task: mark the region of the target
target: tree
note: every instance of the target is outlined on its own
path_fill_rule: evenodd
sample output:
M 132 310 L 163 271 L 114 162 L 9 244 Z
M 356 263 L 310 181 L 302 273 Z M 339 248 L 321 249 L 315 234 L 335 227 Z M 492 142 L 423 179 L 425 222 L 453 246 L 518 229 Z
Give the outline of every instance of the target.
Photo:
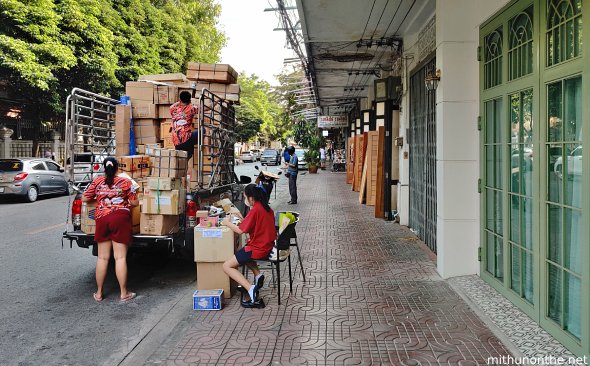
M 219 60 L 219 52 L 226 42 L 225 34 L 217 29 L 217 19 L 222 8 L 212 0 L 157 0 L 153 4 L 146 0 L 1 0 L 0 8 L 0 78 L 7 83 L 12 98 L 18 100 L 23 108 L 40 124 L 63 113 L 65 98 L 72 88 L 78 87 L 109 96 L 117 96 L 123 92 L 126 80 L 136 80 L 140 74 L 170 73 L 186 71 L 188 61 L 203 62 L 215 62 Z M 32 154 L 37 156 L 38 138 L 37 132 Z

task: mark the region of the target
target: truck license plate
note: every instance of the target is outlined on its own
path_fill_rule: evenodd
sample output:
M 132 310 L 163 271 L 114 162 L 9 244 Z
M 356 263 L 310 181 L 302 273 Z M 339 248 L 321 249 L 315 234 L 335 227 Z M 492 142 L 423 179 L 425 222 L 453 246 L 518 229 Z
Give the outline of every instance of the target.
M 0 193 L 4 193 L 4 187 L 0 187 Z

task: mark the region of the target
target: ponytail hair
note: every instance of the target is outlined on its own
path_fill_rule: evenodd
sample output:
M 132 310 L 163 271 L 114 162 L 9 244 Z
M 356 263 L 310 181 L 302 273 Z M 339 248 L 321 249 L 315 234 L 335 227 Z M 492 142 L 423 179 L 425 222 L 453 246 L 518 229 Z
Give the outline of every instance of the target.
M 103 164 L 106 178 L 105 181 L 106 185 L 110 188 L 112 188 L 113 183 L 114 185 L 114 180 L 116 173 L 118 169 L 118 162 L 116 158 L 112 157 L 107 157 L 106 159 L 105 157 Z
M 244 192 L 247 197 L 253 197 L 256 202 L 260 202 L 263 208 L 269 213 L 271 209 L 268 203 L 267 193 L 266 193 L 264 188 L 260 185 L 252 184 L 248 184 L 245 188 Z

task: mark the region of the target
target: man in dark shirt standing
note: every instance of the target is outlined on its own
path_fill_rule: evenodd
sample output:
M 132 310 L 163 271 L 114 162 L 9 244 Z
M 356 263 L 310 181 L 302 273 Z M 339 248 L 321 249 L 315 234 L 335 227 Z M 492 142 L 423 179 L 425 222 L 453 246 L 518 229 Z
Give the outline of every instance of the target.
M 298 158 L 295 152 L 295 148 L 292 146 L 287 147 L 287 151 L 290 155 L 290 159 L 288 163 L 286 161 L 285 166 L 289 167 L 288 168 L 289 178 L 289 189 L 291 200 L 287 203 L 292 204 L 297 204 L 297 186 L 298 164 Z

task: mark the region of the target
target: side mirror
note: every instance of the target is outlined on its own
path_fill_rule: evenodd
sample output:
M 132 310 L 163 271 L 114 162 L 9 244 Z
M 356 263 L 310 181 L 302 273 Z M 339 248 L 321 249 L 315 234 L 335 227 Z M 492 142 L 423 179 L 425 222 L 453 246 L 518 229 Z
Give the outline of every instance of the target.
M 278 175 L 282 175 L 282 172 L 278 172 L 277 176 Z
M 65 173 L 65 168 L 63 167 L 59 167 L 59 171 L 63 173 L 64 171 Z
M 247 184 L 251 183 L 252 179 L 251 178 L 247 176 L 241 175 L 240 178 L 240 183 L 243 184 Z
M 256 164 L 255 166 L 255 169 L 258 170 L 259 170 L 259 168 Z

